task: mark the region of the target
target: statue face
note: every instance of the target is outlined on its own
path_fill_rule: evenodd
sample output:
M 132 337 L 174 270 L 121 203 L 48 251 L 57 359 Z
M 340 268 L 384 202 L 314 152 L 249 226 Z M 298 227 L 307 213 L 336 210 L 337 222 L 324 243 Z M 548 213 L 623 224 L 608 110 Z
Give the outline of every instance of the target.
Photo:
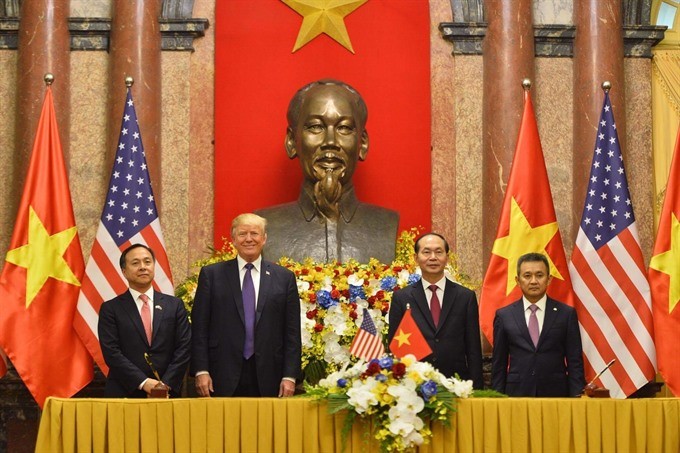
M 294 131 L 289 130 L 286 142 L 286 147 L 290 157 L 299 156 L 304 176 L 307 180 L 314 183 L 331 178 L 344 186 L 350 182 L 358 160 L 364 160 L 368 149 L 368 138 L 366 133 L 355 114 L 351 93 L 342 87 L 334 86 L 318 86 L 310 89 L 305 98 L 300 111 L 299 119 Z

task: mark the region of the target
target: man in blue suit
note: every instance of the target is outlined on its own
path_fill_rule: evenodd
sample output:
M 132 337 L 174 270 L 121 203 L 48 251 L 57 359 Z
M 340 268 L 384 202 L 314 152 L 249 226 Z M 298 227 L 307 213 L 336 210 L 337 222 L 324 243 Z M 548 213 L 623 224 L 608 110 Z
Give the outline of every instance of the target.
M 388 342 L 392 340 L 408 306 L 410 305 L 412 316 L 433 352 L 424 359 L 446 376 L 451 377 L 457 374 L 460 378 L 472 380 L 474 388 L 483 389 L 482 359 L 481 344 L 477 299 L 474 292 L 448 279 L 445 275 L 445 269 L 448 262 L 449 245 L 442 235 L 435 233 L 428 233 L 419 237 L 415 243 L 415 259 L 422 272 L 422 280 L 394 292 L 389 314 Z
M 145 357 L 145 353 L 164 384 L 169 386 L 169 396 L 178 397 L 189 360 L 191 333 L 186 310 L 182 301 L 176 297 L 155 291 L 152 286 L 155 273 L 155 256 L 151 248 L 141 244 L 135 244 L 124 250 L 120 258 L 121 271 L 129 283 L 129 290 L 106 302 L 100 308 L 98 326 L 99 339 L 104 359 L 109 368 L 105 389 L 105 396 L 112 397 L 143 398 L 150 394 L 152 388 L 159 383 Z
M 492 389 L 513 396 L 562 397 L 575 397 L 582 393 L 585 383 L 581 341 L 577 315 L 574 308 L 546 296 L 547 287 L 551 280 L 549 262 L 542 253 L 527 253 L 518 259 L 516 281 L 524 294 L 520 300 L 497 310 L 494 321 L 494 345 L 492 361 Z
M 196 390 L 200 396 L 283 397 L 294 395 L 295 381 L 300 376 L 301 360 L 300 301 L 294 274 L 289 270 L 262 259 L 261 253 L 267 239 L 266 220 L 254 214 L 242 214 L 233 219 L 231 231 L 232 239 L 238 254 L 235 259 L 206 266 L 200 272 L 192 315 L 192 348 L 191 373 L 196 376 Z

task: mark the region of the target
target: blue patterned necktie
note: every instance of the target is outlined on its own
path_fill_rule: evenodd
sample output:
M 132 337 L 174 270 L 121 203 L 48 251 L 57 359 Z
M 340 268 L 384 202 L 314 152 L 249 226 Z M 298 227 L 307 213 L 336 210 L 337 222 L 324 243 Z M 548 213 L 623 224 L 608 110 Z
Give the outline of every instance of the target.
M 245 264 L 246 270 L 243 281 L 242 293 L 245 327 L 245 339 L 243 355 L 245 359 L 249 359 L 254 354 L 254 336 L 255 324 L 256 302 L 255 290 L 251 272 L 254 267 L 252 263 Z

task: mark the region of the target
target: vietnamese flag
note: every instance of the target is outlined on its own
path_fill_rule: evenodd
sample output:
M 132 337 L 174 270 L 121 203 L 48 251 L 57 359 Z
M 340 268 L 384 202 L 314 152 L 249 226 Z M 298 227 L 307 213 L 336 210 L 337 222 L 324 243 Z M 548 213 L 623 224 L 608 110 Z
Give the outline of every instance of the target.
M 412 317 L 410 307 L 405 312 L 393 338 L 390 344 L 390 350 L 396 357 L 401 358 L 406 355 L 411 354 L 415 356 L 416 360 L 420 360 L 425 357 L 431 354 L 432 350 Z
M 48 396 L 71 397 L 93 379 L 93 361 L 73 328 L 74 315 L 84 269 L 84 262 L 75 222 L 64 160 L 58 132 L 51 89 L 47 86 L 23 194 L 19 205 L 16 222 L 0 279 L 0 346 L 4 349 L 19 375 L 41 408 Z
M 658 369 L 671 392 L 676 396 L 680 396 L 680 309 L 677 305 L 680 301 L 680 131 L 679 129 L 669 175 L 663 206 L 659 221 L 658 230 L 648 273 L 652 296 L 653 316 Z
M 515 153 L 500 216 L 499 223 L 490 261 L 483 283 L 480 299 L 480 322 L 482 331 L 491 344 L 493 340 L 493 322 L 496 310 L 505 306 L 523 297 L 521 291 L 515 280 L 518 257 L 526 253 L 537 252 L 546 255 L 550 264 L 552 279 L 547 291 L 550 297 L 574 307 L 574 298 L 567 263 L 554 209 L 548 176 L 545 164 L 533 107 L 529 90 L 524 91 L 524 109 Z
M 358 90 L 367 104 L 369 145 L 367 159 L 358 163 L 352 180 L 359 200 L 394 210 L 400 213 L 400 230 L 416 226 L 429 230 L 431 223 L 431 189 L 430 34 L 429 5 L 427 1 L 367 0 L 226 0 L 216 2 L 215 35 L 215 123 L 214 244 L 220 248 L 223 237 L 228 237 L 232 219 L 238 214 L 297 200 L 302 181 L 299 158 L 289 160 L 284 147 L 288 103 L 299 88 L 311 82 L 326 78 L 343 81 Z

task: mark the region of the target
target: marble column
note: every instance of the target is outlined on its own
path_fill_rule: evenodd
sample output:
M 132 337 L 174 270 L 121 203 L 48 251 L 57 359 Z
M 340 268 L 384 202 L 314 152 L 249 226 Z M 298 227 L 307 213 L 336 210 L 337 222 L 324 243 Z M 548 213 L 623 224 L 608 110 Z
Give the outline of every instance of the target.
M 498 220 L 509 175 L 523 109 L 523 90 L 521 82 L 525 78 L 534 79 L 534 42 L 531 0 L 485 1 L 485 14 L 488 24 L 487 32 L 483 45 L 484 58 L 483 137 L 482 182 L 483 224 L 483 257 L 484 269 L 488 264 L 490 254 L 496 234 Z
M 108 141 L 109 162 L 113 161 L 119 136 L 126 94 L 125 78 L 129 76 L 133 77 L 134 83 L 131 89 L 157 206 L 161 209 L 161 94 L 161 35 L 158 21 L 161 11 L 161 0 L 112 0 L 112 19 L 110 45 L 110 67 Z
M 16 138 L 16 157 L 13 161 L 15 172 L 16 203 L 21 196 L 46 89 L 44 77 L 47 72 L 54 74 L 52 91 L 62 147 L 67 163 L 69 156 L 70 68 L 70 39 L 68 27 L 69 4 L 62 0 L 23 0 L 21 7 L 19 28 L 18 49 Z
M 620 0 L 576 0 L 574 4 L 574 21 L 576 28 L 574 46 L 573 131 L 573 175 L 589 175 L 592 162 L 593 149 L 604 97 L 601 85 L 607 79 L 612 85 L 610 96 L 621 147 L 625 157 L 625 119 L 626 115 L 624 86 L 623 9 Z M 572 210 L 577 221 L 573 223 L 571 242 L 575 240 L 584 203 L 588 180 L 583 177 L 574 177 Z

